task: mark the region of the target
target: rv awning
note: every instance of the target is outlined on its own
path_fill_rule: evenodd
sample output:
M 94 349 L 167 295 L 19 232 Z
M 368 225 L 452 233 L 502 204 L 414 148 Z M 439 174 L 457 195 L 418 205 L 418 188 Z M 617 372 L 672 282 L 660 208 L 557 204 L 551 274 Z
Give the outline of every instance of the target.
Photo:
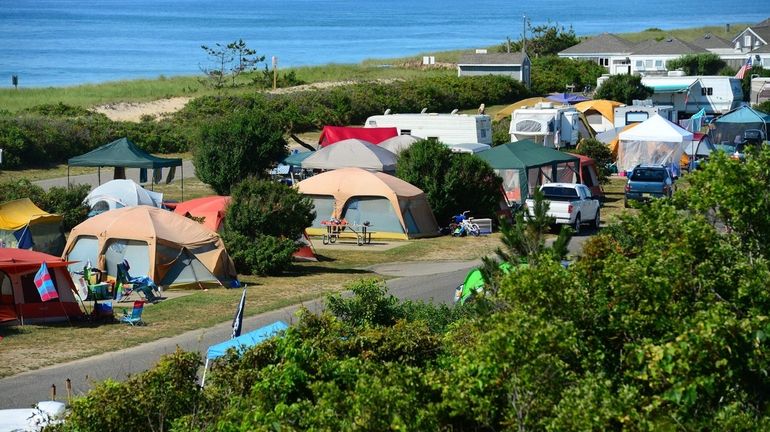
M 663 93 L 686 93 L 691 86 L 691 84 L 654 84 L 646 86 L 652 88 L 654 93 L 658 94 Z

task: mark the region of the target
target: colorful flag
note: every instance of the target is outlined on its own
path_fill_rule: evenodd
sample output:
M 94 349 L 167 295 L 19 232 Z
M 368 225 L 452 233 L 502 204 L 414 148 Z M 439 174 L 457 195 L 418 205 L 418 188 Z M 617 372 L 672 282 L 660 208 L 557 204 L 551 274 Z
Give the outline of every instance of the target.
M 44 261 L 34 278 L 34 282 L 37 288 L 42 301 L 44 302 L 50 300 L 55 299 L 59 297 L 48 270 L 45 262 Z
M 741 67 L 735 76 L 735 78 L 739 79 L 743 79 L 747 71 L 750 71 L 752 67 L 752 58 L 748 57 L 745 64 Z
M 240 336 L 242 327 L 243 315 L 245 307 L 246 288 L 244 288 L 240 302 L 233 321 L 232 327 L 233 329 L 231 338 L 235 338 Z

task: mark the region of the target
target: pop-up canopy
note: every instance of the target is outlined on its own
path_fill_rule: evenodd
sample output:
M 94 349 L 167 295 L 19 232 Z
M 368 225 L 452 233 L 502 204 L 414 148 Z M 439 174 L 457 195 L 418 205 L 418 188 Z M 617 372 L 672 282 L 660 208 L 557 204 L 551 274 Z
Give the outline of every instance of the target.
M 676 168 L 683 153 L 693 139 L 693 134 L 666 119 L 657 113 L 648 119 L 634 127 L 620 133 L 619 137 L 617 165 L 619 170 L 624 171 L 633 169 L 636 165 L 641 164 L 669 165 Z

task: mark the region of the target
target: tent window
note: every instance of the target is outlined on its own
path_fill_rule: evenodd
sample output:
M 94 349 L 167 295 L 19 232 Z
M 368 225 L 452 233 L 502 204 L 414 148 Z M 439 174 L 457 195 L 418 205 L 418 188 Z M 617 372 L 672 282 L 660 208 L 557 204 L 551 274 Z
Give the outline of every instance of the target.
M 10 305 L 14 304 L 14 302 L 12 282 L 9 276 L 4 272 L 0 270 L 0 305 Z
M 117 276 L 117 264 L 126 259 L 130 266 L 130 274 L 133 276 L 150 276 L 149 249 L 146 242 L 132 240 L 114 239 L 109 242 L 105 253 L 106 267 L 107 274 Z
M 627 112 L 626 115 L 626 124 L 630 124 L 643 122 L 649 118 L 649 114 L 646 112 Z
M 594 179 L 591 172 L 590 168 L 587 165 L 582 167 L 581 171 L 582 175 L 581 177 L 582 183 L 588 187 L 592 187 L 595 186 Z
M 322 227 L 321 222 L 330 219 L 333 215 L 335 207 L 335 200 L 333 196 L 323 195 L 309 195 L 313 202 L 315 213 L 315 217 L 311 227 Z
M 91 236 L 79 236 L 76 241 L 74 246 L 67 256 L 67 260 L 72 261 L 79 261 L 69 265 L 68 268 L 70 272 L 77 271 L 82 271 L 89 261 L 93 267 L 98 264 L 98 259 L 97 255 L 98 249 L 98 238 Z
M 404 233 L 404 229 L 391 202 L 387 198 L 381 197 L 352 197 L 345 205 L 342 216 L 345 219 L 351 224 L 362 224 L 368 221 L 376 232 L 391 232 Z
M 404 212 L 404 219 L 407 229 L 408 233 L 412 234 L 416 234 L 420 232 L 417 224 L 412 214 L 411 209 L 406 209 Z

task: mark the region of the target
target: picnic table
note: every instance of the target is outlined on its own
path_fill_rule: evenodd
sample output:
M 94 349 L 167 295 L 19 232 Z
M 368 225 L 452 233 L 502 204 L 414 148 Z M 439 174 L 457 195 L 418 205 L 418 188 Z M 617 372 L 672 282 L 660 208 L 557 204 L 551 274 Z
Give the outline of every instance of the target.
M 367 223 L 361 224 L 350 224 L 343 220 L 322 221 L 321 224 L 327 227 L 327 232 L 322 237 L 322 241 L 324 245 L 333 244 L 339 239 L 341 235 L 346 229 L 350 232 L 355 235 L 357 244 L 360 246 L 371 243 L 371 240 L 373 231 L 370 230 L 371 225 Z

